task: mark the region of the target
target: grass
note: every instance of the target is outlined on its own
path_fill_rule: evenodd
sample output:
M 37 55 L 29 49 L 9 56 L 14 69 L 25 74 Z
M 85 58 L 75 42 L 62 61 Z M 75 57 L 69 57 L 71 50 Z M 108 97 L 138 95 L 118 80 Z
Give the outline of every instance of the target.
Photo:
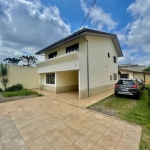
M 4 92 L 1 94 L 5 97 L 9 97 L 18 96 L 27 96 L 32 95 L 43 96 L 43 95 L 38 93 L 38 92 L 26 89 L 21 89 L 23 90 L 12 92 Z
M 140 145 L 140 150 L 150 150 L 150 107 L 148 104 L 148 99 L 147 92 L 149 92 L 145 89 L 144 89 L 140 98 L 140 100 L 136 100 L 130 97 L 126 97 L 120 96 L 122 97 L 117 97 L 114 95 L 112 95 L 92 105 L 86 108 L 90 109 L 113 116 L 114 116 L 122 120 L 129 121 L 127 122 L 134 123 L 141 126 L 142 128 L 142 135 Z

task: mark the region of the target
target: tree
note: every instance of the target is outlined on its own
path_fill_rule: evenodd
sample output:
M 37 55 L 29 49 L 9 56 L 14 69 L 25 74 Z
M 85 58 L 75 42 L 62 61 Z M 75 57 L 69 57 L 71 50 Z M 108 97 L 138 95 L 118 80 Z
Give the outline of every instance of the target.
M 27 64 L 22 64 L 25 66 L 30 66 L 35 63 L 36 63 L 37 60 L 34 56 L 22 55 L 20 58 L 21 61 Z
M 16 58 L 12 58 L 8 57 L 10 58 L 5 58 L 4 61 L 6 61 L 10 64 L 13 64 L 14 65 L 19 63 L 20 61 L 21 60 Z
M 146 67 L 143 71 L 147 71 L 150 72 L 150 66 Z
M 8 78 L 6 78 L 6 77 L 8 73 L 8 71 L 7 64 L 3 65 L 1 62 L 0 69 L 0 75 L 2 78 L 2 80 L 1 81 L 4 87 L 4 90 L 6 90 L 6 86 L 8 82 Z

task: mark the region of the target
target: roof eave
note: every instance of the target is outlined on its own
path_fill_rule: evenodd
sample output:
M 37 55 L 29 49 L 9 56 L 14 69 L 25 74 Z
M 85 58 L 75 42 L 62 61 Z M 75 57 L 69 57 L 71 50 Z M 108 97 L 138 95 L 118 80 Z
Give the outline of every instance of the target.
M 80 38 L 81 36 L 88 35 L 96 35 L 104 37 L 108 37 L 112 39 L 113 42 L 117 52 L 118 56 L 118 57 L 122 57 L 123 55 L 118 39 L 116 35 L 114 34 L 107 33 L 94 30 L 88 29 L 85 28 L 85 29 L 80 30 L 70 35 L 65 38 L 62 38 L 64 39 L 57 41 L 59 42 L 54 42 L 56 43 L 49 45 L 51 46 L 48 46 L 41 50 L 35 53 L 35 54 L 39 54 L 39 55 L 43 54 L 53 48 L 55 48 L 65 44 L 69 42 L 70 41 Z

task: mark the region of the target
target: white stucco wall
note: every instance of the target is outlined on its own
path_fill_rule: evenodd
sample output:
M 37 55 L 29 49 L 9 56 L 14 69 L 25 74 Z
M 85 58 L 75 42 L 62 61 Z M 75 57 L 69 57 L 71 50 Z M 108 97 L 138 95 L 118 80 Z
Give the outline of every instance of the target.
M 64 71 L 62 72 L 56 72 L 56 87 L 60 87 L 74 85 L 78 85 L 78 71 Z
M 100 37 L 94 36 L 87 36 L 87 38 L 89 42 L 89 72 L 90 84 L 90 88 L 99 87 L 99 86 L 103 86 L 116 83 L 117 80 L 113 80 L 113 75 L 115 72 L 118 76 L 118 65 L 117 53 L 114 46 L 112 41 L 111 38 Z M 114 63 L 113 56 L 115 56 L 117 61 L 116 63 Z M 112 76 L 112 80 L 110 80 L 110 75 Z M 110 55 L 110 57 L 108 57 L 108 52 Z
M 38 82 L 39 80 L 38 68 L 36 67 L 19 66 L 17 66 L 19 65 L 8 65 L 8 74 L 7 76 L 9 81 L 8 82 L 7 87 L 10 87 L 11 86 L 19 83 L 23 85 L 25 89 L 26 88 L 31 89 L 38 88 L 39 86 Z M 4 88 L 1 82 L 2 77 L 0 77 L 0 88 L 4 89 Z
M 71 52 L 68 56 L 68 54 L 65 56 L 61 58 L 58 58 L 59 57 L 47 60 L 44 62 L 40 64 L 37 64 L 38 69 L 38 73 L 54 72 L 63 71 L 74 70 L 78 70 L 79 68 L 79 61 L 76 53 L 79 53 L 77 52 L 73 52 L 71 55 Z M 75 57 L 76 56 L 74 59 L 73 57 L 74 55 L 73 54 L 76 54 Z M 68 59 L 69 57 L 70 59 L 70 60 Z M 61 61 L 60 59 L 61 59 L 63 60 Z

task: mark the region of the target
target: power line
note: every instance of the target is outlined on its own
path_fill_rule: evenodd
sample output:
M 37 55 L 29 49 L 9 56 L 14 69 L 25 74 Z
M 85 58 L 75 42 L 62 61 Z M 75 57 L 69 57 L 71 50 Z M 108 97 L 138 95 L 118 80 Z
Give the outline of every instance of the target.
M 82 27 L 89 15 L 97 0 L 93 0 L 91 4 L 91 6 L 83 21 L 80 27 Z

